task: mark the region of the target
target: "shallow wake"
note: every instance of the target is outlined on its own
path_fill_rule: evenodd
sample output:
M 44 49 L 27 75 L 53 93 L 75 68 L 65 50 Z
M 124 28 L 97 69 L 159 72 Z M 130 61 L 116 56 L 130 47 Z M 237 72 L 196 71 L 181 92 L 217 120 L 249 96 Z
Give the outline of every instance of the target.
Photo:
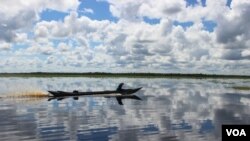
M 48 97 L 48 93 L 43 91 L 37 90 L 30 90 L 26 91 L 23 91 L 8 93 L 0 96 L 1 100 L 1 101 L 15 104 L 20 104 L 24 105 L 35 104 L 40 102 L 44 100 Z
M 1 98 L 39 98 L 48 97 L 48 93 L 43 91 L 39 91 L 39 90 L 37 91 L 23 91 L 15 92 L 8 94 L 5 95 Z

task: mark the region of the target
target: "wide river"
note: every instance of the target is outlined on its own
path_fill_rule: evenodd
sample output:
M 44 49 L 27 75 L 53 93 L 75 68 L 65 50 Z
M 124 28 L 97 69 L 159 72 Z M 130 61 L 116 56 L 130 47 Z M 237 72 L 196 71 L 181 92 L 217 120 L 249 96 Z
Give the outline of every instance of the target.
M 250 124 L 250 91 L 233 88 L 239 86 L 250 87 L 250 80 L 230 79 L 169 79 L 115 78 L 90 78 L 72 77 L 63 78 L 59 77 L 55 78 L 29 78 L 1 77 L 0 82 L 0 140 L 57 140 L 84 140 L 111 141 L 115 140 L 126 141 L 151 141 L 165 140 L 172 141 L 221 141 L 221 124 Z M 134 95 L 142 99 L 122 99 L 123 105 L 119 104 L 115 97 L 81 96 L 77 101 L 72 98 L 67 98 L 59 100 L 40 96 L 47 94 L 47 90 L 71 91 L 75 90 L 84 91 L 109 90 L 114 90 L 121 82 L 125 83 L 124 88 L 129 88 L 144 87 Z

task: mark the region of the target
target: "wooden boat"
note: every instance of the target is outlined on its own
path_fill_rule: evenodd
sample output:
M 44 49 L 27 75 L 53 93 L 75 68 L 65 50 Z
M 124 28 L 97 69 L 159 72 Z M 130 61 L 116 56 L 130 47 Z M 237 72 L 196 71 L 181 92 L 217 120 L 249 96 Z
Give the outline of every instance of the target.
M 141 89 L 143 87 L 132 89 L 122 89 L 122 87 L 124 84 L 125 83 L 120 83 L 116 90 L 111 91 L 111 90 L 100 91 L 84 92 L 75 91 L 71 92 L 59 91 L 48 91 L 51 95 L 51 97 L 55 97 L 68 96 L 78 96 L 95 95 L 108 95 L 106 96 L 114 94 L 126 95 L 129 95 L 135 93 Z
M 116 90 L 95 91 L 89 92 L 83 92 L 75 91 L 71 92 L 59 91 L 48 91 L 50 95 L 48 101 L 55 99 L 60 100 L 62 100 L 69 97 L 73 97 L 74 100 L 78 100 L 78 97 L 81 96 L 99 96 L 107 98 L 112 98 L 112 97 L 116 98 L 116 99 L 120 105 L 123 105 L 122 100 L 125 99 L 130 99 L 141 100 L 138 96 L 134 95 L 131 94 L 133 94 L 140 90 L 142 87 L 137 88 L 133 89 L 122 89 L 122 87 L 124 84 L 125 83 L 120 83 Z

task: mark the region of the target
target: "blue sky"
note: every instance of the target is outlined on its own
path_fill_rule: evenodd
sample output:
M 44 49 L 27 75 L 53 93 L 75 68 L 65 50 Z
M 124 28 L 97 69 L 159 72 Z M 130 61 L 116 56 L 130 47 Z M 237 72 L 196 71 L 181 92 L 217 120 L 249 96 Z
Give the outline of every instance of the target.
M 138 1 L 126 0 L 122 1 L 106 0 L 70 0 L 72 1 L 58 0 L 57 2 L 46 0 L 39 0 L 35 1 L 29 0 L 25 2 L 12 0 L 1 2 L 0 9 L 0 14 L 4 15 L 0 21 L 0 30 L 2 34 L 0 36 L 0 62 L 1 72 L 29 72 L 40 71 L 87 72 L 91 71 L 118 72 L 150 72 L 205 73 L 221 73 L 235 74 L 240 73 L 248 74 L 250 54 L 249 43 L 249 22 L 246 18 L 250 9 L 250 3 L 246 0 L 239 1 L 233 0 L 184 0 L 170 1 L 158 0 L 154 2 L 150 1 Z M 235 71 L 236 67 L 240 71 Z M 15 11 L 11 10 L 15 7 Z
M 108 20 L 113 22 L 117 22 L 118 19 L 112 15 L 112 14 L 109 10 L 109 3 L 106 1 L 86 0 L 81 0 L 78 9 L 77 9 L 79 16 L 86 16 L 94 20 Z M 40 15 L 41 21 L 45 20 L 46 21 L 51 21 L 53 20 L 58 21 L 58 20 L 62 21 L 68 14 L 68 13 L 58 11 L 49 9 L 45 9 Z M 216 22 L 215 22 L 211 20 L 203 20 L 204 29 L 210 32 L 212 32 L 216 26 Z M 183 22 L 175 21 L 174 20 L 173 25 L 177 26 L 181 26 L 185 29 L 193 25 L 193 21 L 189 21 Z M 157 24 L 161 23 L 159 18 L 155 18 L 143 17 L 144 22 L 151 24 Z M 194 6 L 199 4 L 197 0 L 186 0 L 186 6 Z M 201 0 L 201 5 L 205 7 L 206 3 L 206 0 Z M 89 13 L 84 10 L 87 9 L 92 9 L 94 13 Z M 230 7 L 231 1 L 232 0 L 227 0 L 227 6 Z
M 105 20 L 116 21 L 118 20 L 114 17 L 112 15 L 109 10 L 109 5 L 107 2 L 103 1 L 89 0 L 79 0 L 80 4 L 77 9 L 79 16 L 86 16 L 94 20 Z M 41 12 L 41 20 L 51 21 L 52 20 L 63 20 L 66 15 L 67 17 L 68 13 L 58 11 L 49 9 L 48 9 Z M 93 13 L 89 13 L 84 10 L 86 9 L 92 9 L 93 11 Z
M 105 1 L 87 0 L 83 0 L 79 1 L 81 2 L 77 10 L 79 16 L 86 16 L 94 20 L 108 20 L 113 22 L 117 22 L 117 18 L 113 16 L 111 12 L 109 10 L 109 3 Z M 49 9 L 45 9 L 40 15 L 41 21 L 45 20 L 46 21 L 50 21 L 54 20 L 56 21 L 61 20 L 61 21 L 69 14 L 67 13 Z M 203 28 L 209 30 L 207 31 L 212 31 L 213 29 L 216 25 L 213 21 L 204 21 L 203 23 L 205 28 Z M 156 18 L 153 19 L 148 17 L 143 17 L 143 20 L 148 23 L 151 24 L 158 24 L 160 23 L 160 19 Z M 184 28 L 188 27 L 192 25 L 192 21 L 182 22 L 174 21 L 174 23 L 173 24 L 177 26 L 178 25 L 182 26 Z M 186 0 L 186 5 L 189 6 L 194 6 L 198 4 L 198 1 L 196 0 Z M 84 12 L 85 9 L 92 9 L 93 11 L 93 13 Z M 202 0 L 202 6 L 205 6 L 206 1 L 204 0 Z M 227 5 L 230 6 L 231 1 L 229 0 L 228 0 Z

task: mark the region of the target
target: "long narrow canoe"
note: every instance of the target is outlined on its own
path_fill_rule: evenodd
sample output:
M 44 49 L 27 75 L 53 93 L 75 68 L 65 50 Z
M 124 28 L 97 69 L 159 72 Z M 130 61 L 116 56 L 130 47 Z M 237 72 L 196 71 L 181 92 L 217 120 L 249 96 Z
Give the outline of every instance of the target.
M 122 87 L 124 84 L 125 83 L 120 83 L 116 90 L 110 90 L 100 91 L 84 92 L 75 91 L 71 92 L 59 91 L 48 91 L 51 95 L 51 97 L 66 97 L 70 96 L 74 97 L 77 96 L 98 95 L 102 95 L 102 96 L 106 95 L 106 96 L 114 94 L 123 95 L 129 95 L 135 93 L 141 89 L 143 87 L 132 89 L 122 89 Z
M 122 89 L 123 83 L 120 83 L 116 90 L 111 91 L 111 90 L 102 91 L 84 92 L 73 91 L 73 92 L 55 91 L 48 91 L 50 94 L 48 101 L 55 99 L 60 100 L 62 100 L 66 98 L 73 97 L 74 100 L 78 100 L 78 97 L 81 96 L 99 96 L 107 98 L 116 98 L 118 104 L 123 105 L 122 99 L 129 99 L 140 100 L 142 99 L 136 96 L 131 94 L 135 93 L 141 89 L 143 87 L 132 89 Z

